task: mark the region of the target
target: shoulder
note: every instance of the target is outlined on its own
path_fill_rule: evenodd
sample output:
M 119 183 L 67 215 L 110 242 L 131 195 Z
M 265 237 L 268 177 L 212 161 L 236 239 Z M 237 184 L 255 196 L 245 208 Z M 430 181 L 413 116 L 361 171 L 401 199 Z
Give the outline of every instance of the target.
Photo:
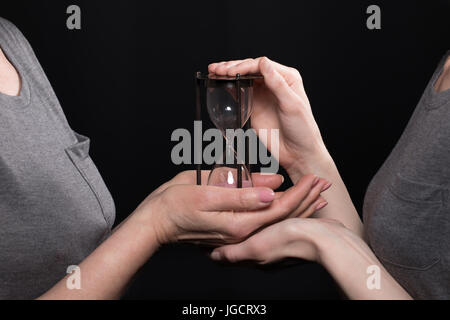
M 34 58 L 34 53 L 32 48 L 30 44 L 18 27 L 8 20 L 0 17 L 0 44 L 7 46 L 11 51 L 16 54 L 18 58 L 24 61 L 24 63 L 35 63 Z
M 17 26 L 10 21 L 4 18 L 0 17 L 0 43 L 4 43 L 4 44 L 9 46 L 13 49 L 24 51 L 28 54 L 31 48 L 29 43 L 23 34 Z
M 0 17 L 0 37 L 3 38 L 12 38 L 17 40 L 21 38 L 23 38 L 23 36 L 20 30 L 10 21 L 4 18 Z

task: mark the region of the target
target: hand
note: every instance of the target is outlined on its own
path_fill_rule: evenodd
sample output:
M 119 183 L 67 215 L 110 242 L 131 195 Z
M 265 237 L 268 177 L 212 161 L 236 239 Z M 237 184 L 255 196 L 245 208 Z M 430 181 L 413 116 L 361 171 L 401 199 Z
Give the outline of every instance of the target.
M 231 262 L 236 262 L 246 260 L 253 260 L 260 264 L 265 264 L 275 262 L 285 258 L 299 258 L 320 263 L 320 247 L 318 243 L 330 237 L 337 238 L 340 230 L 346 229 L 341 223 L 331 219 L 295 218 L 291 218 L 280 222 L 267 227 L 241 243 L 223 246 L 215 249 L 211 254 L 212 260 L 225 260 Z M 331 242 L 327 239 L 327 243 Z
M 210 186 L 198 186 L 191 183 L 195 181 L 195 171 L 182 173 L 152 193 L 136 210 L 134 215 L 139 216 L 141 222 L 153 229 L 159 244 L 181 240 L 216 245 L 227 243 L 234 243 L 242 241 L 255 231 L 267 225 L 291 216 L 309 216 L 327 203 L 319 196 L 322 191 L 329 187 L 329 182 L 311 175 L 307 175 L 293 187 L 284 192 L 276 193 L 272 191 L 282 183 L 281 175 L 254 175 L 253 181 L 257 187 L 251 188 L 234 189 Z M 207 172 L 201 173 L 206 176 Z
M 210 73 L 234 76 L 238 73 L 242 75 L 249 74 L 262 74 L 264 79 L 255 81 L 253 105 L 253 113 L 251 117 L 251 125 L 258 133 L 258 129 L 280 129 L 279 156 L 278 162 L 286 169 L 294 183 L 305 173 L 300 171 L 305 171 L 309 173 L 302 163 L 306 163 L 306 157 L 326 151 L 319 129 L 313 116 L 308 98 L 306 94 L 300 74 L 296 69 L 284 66 L 265 57 L 254 59 L 248 59 L 209 64 L 208 69 Z M 270 140 L 259 136 L 270 152 L 273 147 Z
M 181 184 L 185 184 L 196 185 L 196 170 L 187 170 L 189 171 L 184 171 L 176 175 L 176 176 L 153 191 L 150 196 L 154 196 L 160 193 L 165 190 L 169 187 L 175 185 Z M 278 188 L 283 183 L 284 179 L 283 175 L 277 174 L 268 174 L 252 173 L 252 181 L 255 186 L 260 187 L 266 187 L 270 188 L 274 190 Z M 207 183 L 210 172 L 210 170 L 201 170 L 201 176 L 202 185 L 206 185 Z

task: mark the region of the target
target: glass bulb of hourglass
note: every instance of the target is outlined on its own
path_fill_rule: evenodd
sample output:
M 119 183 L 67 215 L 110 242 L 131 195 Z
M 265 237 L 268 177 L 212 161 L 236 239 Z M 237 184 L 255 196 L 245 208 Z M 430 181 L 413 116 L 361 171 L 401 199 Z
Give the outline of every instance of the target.
M 224 84 L 224 87 L 216 88 L 208 88 L 206 99 L 207 111 L 213 123 L 222 133 L 225 137 L 225 129 L 238 129 L 243 127 L 250 117 L 252 112 L 252 103 L 253 87 L 245 87 L 241 88 L 241 106 L 239 106 L 236 94 L 236 87 L 231 83 L 229 84 Z M 238 119 L 239 113 L 241 113 L 240 124 Z
M 207 111 L 213 123 L 222 133 L 226 140 L 226 129 L 241 129 L 251 116 L 252 110 L 252 101 L 253 87 L 240 87 L 240 105 L 237 95 L 237 91 L 235 82 L 224 82 L 220 87 L 207 88 L 206 101 Z M 226 162 L 226 154 L 232 154 L 235 159 L 235 152 L 232 148 L 232 142 L 227 141 L 224 164 L 216 164 L 210 174 L 208 181 L 208 185 L 236 188 L 239 187 L 252 187 L 253 185 L 250 173 L 244 164 L 238 163 L 236 159 L 234 163 L 230 164 Z
M 242 179 L 242 188 L 252 187 L 253 185 L 251 177 L 249 172 L 245 165 L 239 164 L 241 165 L 216 165 L 211 172 L 208 179 L 208 185 L 223 187 L 234 188 L 238 188 L 238 175 L 240 172 Z M 239 172 L 238 166 L 242 167 Z

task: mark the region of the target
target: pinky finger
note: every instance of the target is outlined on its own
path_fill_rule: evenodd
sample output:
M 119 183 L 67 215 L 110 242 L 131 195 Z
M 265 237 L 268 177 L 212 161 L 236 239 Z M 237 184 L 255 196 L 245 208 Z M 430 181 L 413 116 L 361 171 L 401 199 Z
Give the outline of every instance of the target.
M 328 203 L 325 199 L 324 199 L 321 197 L 319 197 L 316 201 L 309 206 L 299 217 L 300 218 L 306 218 L 310 216 L 315 213 L 315 212 L 320 210 L 329 204 Z

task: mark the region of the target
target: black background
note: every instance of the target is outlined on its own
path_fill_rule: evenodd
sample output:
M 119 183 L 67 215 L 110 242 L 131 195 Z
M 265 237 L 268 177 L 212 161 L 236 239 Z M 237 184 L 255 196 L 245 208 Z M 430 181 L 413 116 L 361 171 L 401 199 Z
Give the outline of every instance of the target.
M 56 92 L 72 128 L 92 138 L 91 154 L 115 199 L 117 210 L 117 222 L 123 220 L 147 194 L 180 171 L 188 168 L 173 165 L 170 158 L 172 131 L 177 128 L 192 129 L 194 98 L 193 77 L 194 71 L 205 70 L 209 62 L 264 55 L 300 70 L 316 117 L 327 145 L 337 164 L 357 207 L 361 210 L 365 188 L 399 137 L 437 64 L 448 48 L 450 32 L 450 1 L 317 1 L 111 1 L 45 1 L 1 0 L 0 15 L 14 22 L 30 41 Z M 265 269 L 243 266 L 222 266 L 211 262 L 202 250 L 190 245 L 170 245 L 160 250 L 143 269 L 127 293 L 126 298 L 305 298 L 316 299 L 341 297 L 332 280 L 320 266 L 310 263 L 302 263 L 287 267 L 278 265 Z M 66 8 L 71 4 L 80 5 L 82 12 L 82 30 L 70 31 L 66 28 Z M 366 7 L 378 3 L 382 12 L 382 30 L 369 31 L 366 27 Z

